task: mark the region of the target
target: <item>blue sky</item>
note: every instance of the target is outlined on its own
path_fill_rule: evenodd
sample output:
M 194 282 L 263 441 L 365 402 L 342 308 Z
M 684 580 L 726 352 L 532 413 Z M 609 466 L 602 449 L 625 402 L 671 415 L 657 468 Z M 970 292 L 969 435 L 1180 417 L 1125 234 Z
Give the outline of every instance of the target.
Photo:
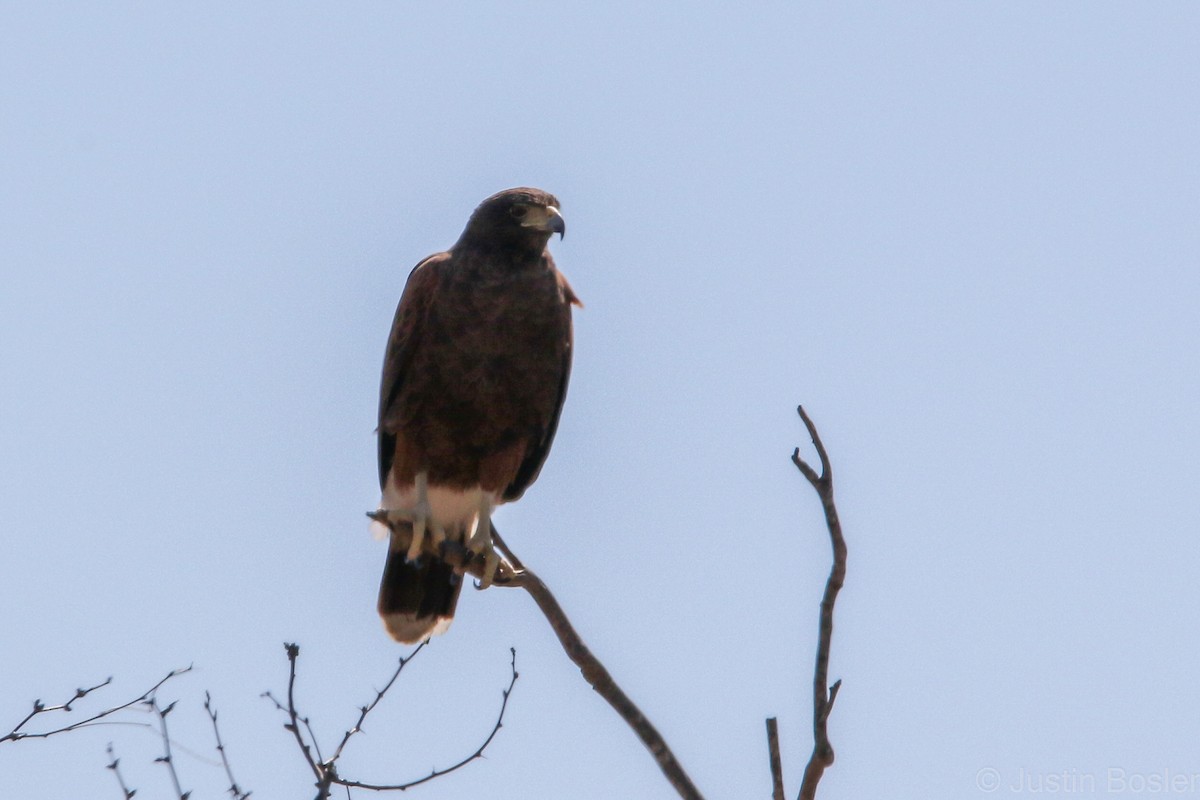
M 222 796 L 201 701 L 211 691 L 239 781 L 261 798 L 305 796 L 310 778 L 262 691 L 285 686 L 284 640 L 300 642 L 302 705 L 325 743 L 336 740 L 403 651 L 385 637 L 372 607 L 385 548 L 370 538 L 363 513 L 378 502 L 372 429 L 386 331 L 409 268 L 455 240 L 474 205 L 502 187 L 535 184 L 559 195 L 571 235 L 551 247 L 587 307 L 576 314 L 576 369 L 555 447 L 536 486 L 496 518 L 507 539 L 554 589 L 590 645 L 659 728 L 707 797 L 769 795 L 763 717 L 779 716 L 790 795 L 810 747 L 808 685 L 828 549 L 818 503 L 787 457 L 805 439 L 793 408 L 804 402 L 831 448 L 851 561 L 839 608 L 831 674 L 845 681 L 829 728 L 839 759 L 823 780 L 823 797 L 970 797 L 1047 791 L 1055 775 L 1106 796 L 1138 795 L 1137 781 L 1179 775 L 1200 789 L 1197 611 L 1200 287 L 1200 10 L 1191 3 L 562 4 L 211 4 L 6 4 L 0 7 L 0 519 L 3 532 L 0 722 L 111 673 L 111 699 L 135 696 L 173 667 L 197 668 L 168 687 L 180 774 L 195 798 Z M 579 678 L 526 596 L 467 592 L 452 630 L 419 657 L 351 750 L 342 771 L 373 780 L 408 780 L 469 753 L 490 729 L 514 646 L 521 674 L 504 727 L 485 760 L 411 793 L 423 797 L 673 797 L 638 741 Z M 112 740 L 139 798 L 170 796 L 155 734 L 125 725 L 0 747 L 0 796 L 118 798 L 103 748 Z

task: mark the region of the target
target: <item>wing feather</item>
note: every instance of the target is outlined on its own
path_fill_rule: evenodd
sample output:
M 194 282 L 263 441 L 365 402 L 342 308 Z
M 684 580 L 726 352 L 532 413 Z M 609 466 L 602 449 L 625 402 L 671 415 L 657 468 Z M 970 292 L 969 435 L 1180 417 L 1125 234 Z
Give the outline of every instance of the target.
M 504 491 L 503 500 L 508 501 L 519 499 L 524 492 L 537 478 L 550 450 L 558 425 L 567 392 L 573 357 L 573 328 L 571 320 L 571 305 L 583 306 L 563 275 L 555 271 L 563 300 L 559 313 L 566 332 L 565 342 L 560 363 L 560 379 L 554 406 L 550 409 L 541 439 L 528 448 L 514 478 Z
M 438 253 L 420 262 L 409 275 L 395 314 L 385 355 L 380 391 L 378 422 L 378 456 L 380 488 L 384 487 L 394 459 L 396 443 L 397 402 L 415 351 L 421 344 L 422 323 L 434 298 L 439 280 L 439 266 L 450 258 L 448 253 Z

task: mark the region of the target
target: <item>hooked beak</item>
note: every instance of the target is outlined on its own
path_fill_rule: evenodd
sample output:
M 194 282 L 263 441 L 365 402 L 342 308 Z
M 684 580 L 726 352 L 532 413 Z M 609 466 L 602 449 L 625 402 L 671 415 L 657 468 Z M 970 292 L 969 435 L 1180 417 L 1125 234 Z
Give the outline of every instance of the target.
M 523 227 L 559 234 L 561 239 L 565 234 L 566 227 L 565 221 L 557 208 L 553 206 L 532 206 L 521 223 Z
M 565 220 L 557 208 L 553 206 L 548 206 L 546 210 L 549 229 L 552 233 L 558 233 L 561 240 L 565 235 L 566 225 Z

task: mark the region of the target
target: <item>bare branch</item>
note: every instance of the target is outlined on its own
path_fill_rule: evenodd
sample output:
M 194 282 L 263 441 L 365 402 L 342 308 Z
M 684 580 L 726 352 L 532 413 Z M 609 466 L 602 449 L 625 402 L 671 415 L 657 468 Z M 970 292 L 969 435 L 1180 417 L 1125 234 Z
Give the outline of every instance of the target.
M 820 605 L 818 646 L 812 687 L 814 748 L 805 769 L 799 796 L 800 800 L 814 800 L 819 782 L 826 768 L 834 762 L 835 754 L 827 734 L 827 721 L 842 682 L 836 681 L 831 688 L 828 683 L 828 674 L 835 601 L 845 579 L 847 551 L 834 499 L 831 467 L 828 455 L 815 426 L 801 405 L 797 411 L 807 430 L 820 459 L 821 470 L 820 475 L 800 457 L 799 447 L 793 452 L 792 461 L 816 491 L 821 501 L 831 542 L 833 562 Z
M 190 671 L 193 667 L 189 667 L 173 670 L 141 695 L 129 701 L 102 711 L 83 720 L 51 730 L 32 732 L 26 732 L 22 729 L 39 715 L 56 712 L 71 713 L 75 702 L 109 685 L 112 680 L 111 676 L 97 685 L 84 689 L 77 689 L 70 700 L 54 706 L 46 706 L 39 700 L 35 700 L 32 711 L 6 734 L 0 737 L 0 744 L 9 741 L 17 741 L 22 739 L 45 738 L 87 726 L 102 724 L 101 721 L 136 704 L 146 702 L 162 686 L 175 677 Z
M 769 717 L 766 721 L 770 767 L 772 779 L 772 800 L 784 800 L 784 788 L 778 731 L 777 721 L 775 717 Z
M 317 800 L 328 800 L 332 786 L 341 786 L 347 789 L 356 788 L 377 791 L 403 791 L 454 771 L 481 757 L 501 728 L 508 701 L 518 676 L 515 665 L 515 649 L 511 650 L 511 677 L 509 685 L 502 693 L 502 701 L 499 713 L 491 732 L 473 753 L 450 767 L 432 770 L 427 776 L 407 782 L 395 784 L 379 784 L 344 778 L 337 772 L 337 763 L 350 739 L 361 731 L 366 718 L 375 708 L 397 680 L 404 667 L 425 645 L 420 645 L 407 657 L 402 657 L 392 676 L 369 704 L 359 708 L 359 716 L 354 726 L 345 732 L 335 752 L 328 760 L 321 758 L 311 726 L 307 717 L 300 716 L 295 700 L 295 688 L 299 647 L 293 644 L 286 644 L 289 661 L 289 683 L 286 707 L 268 691 L 262 695 L 272 701 L 277 709 L 288 716 L 289 721 L 285 726 L 294 736 L 316 779 Z M 307 732 L 307 741 L 298 724 L 303 723 Z M 312 751 L 317 750 L 317 759 L 313 758 Z
M 497 581 L 497 585 L 511 585 L 523 587 L 532 597 L 550 624 L 566 653 L 580 670 L 584 678 L 609 704 L 635 732 L 654 757 L 660 769 L 679 795 L 686 800 L 701 800 L 702 796 L 659 732 L 639 708 L 618 685 L 604 666 L 585 644 L 548 588 L 535 573 L 527 568 L 507 584 Z
M 334 763 L 339 759 L 346 745 L 353 736 L 362 731 L 362 726 L 366 718 L 382 699 L 399 677 L 406 664 L 414 658 L 424 647 L 429 642 L 427 640 L 419 645 L 407 658 L 400 657 L 397 668 L 381 690 L 377 690 L 375 698 L 367 705 L 360 708 L 360 714 L 354 726 L 346 731 L 334 754 L 327 763 Z
M 501 728 L 508 701 L 519 674 L 515 666 L 515 648 L 510 648 L 511 660 L 511 677 L 509 685 L 502 693 L 502 704 L 496 721 L 490 733 L 480 746 L 470 755 L 453 765 L 443 769 L 433 769 L 427 776 L 402 784 L 386 785 L 374 784 L 344 779 L 337 777 L 332 782 L 348 788 L 358 788 L 379 791 L 403 791 L 442 776 L 458 769 L 483 756 L 484 752 Z
M 155 763 L 164 763 L 168 770 L 178 800 L 188 800 L 191 793 L 183 791 L 173 760 L 170 739 L 167 726 L 167 716 L 174 708 L 177 703 L 173 702 L 164 707 L 158 705 L 156 697 L 152 696 L 144 702 L 158 717 L 165 754 L 155 759 Z
M 212 706 L 210 693 L 206 691 L 204 707 L 210 718 L 216 742 L 216 748 L 219 754 L 230 785 L 226 791 L 236 800 L 248 800 L 252 792 L 241 790 L 232 772 L 220 734 L 217 719 L 217 711 Z
M 616 683 L 608 671 L 586 645 L 549 589 L 532 570 L 522 564 L 492 525 L 492 536 L 496 545 L 508 558 L 502 559 L 493 586 L 524 588 L 535 601 L 558 638 L 565 652 L 580 670 L 584 678 L 630 726 L 649 750 L 665 776 L 684 800 L 702 800 L 702 796 L 661 735 L 640 709 Z M 435 545 L 429 536 L 422 550 L 475 577 L 482 577 L 484 565 L 483 556 L 473 555 L 461 544 L 448 540 Z M 411 540 L 411 529 L 405 525 L 392 527 L 384 512 L 370 512 L 369 517 L 392 528 L 393 547 L 405 548 Z
M 130 789 L 125 782 L 119 768 L 119 760 L 115 755 L 112 743 L 110 742 L 107 747 L 107 752 L 111 760 L 107 768 L 113 771 L 117 779 L 123 795 L 124 800 L 132 800 L 137 791 L 136 789 Z
M 312 754 L 312 750 L 301 732 L 299 725 L 300 720 L 294 701 L 294 689 L 297 672 L 297 662 L 299 654 L 299 646 L 293 643 L 285 643 L 284 647 L 289 661 L 289 676 L 287 696 L 288 702 L 286 708 L 270 691 L 264 692 L 262 696 L 271 700 L 277 709 L 288 715 L 289 722 L 285 724 L 284 728 L 292 733 L 304 757 L 315 777 L 319 782 L 322 778 L 322 771 Z M 327 797 L 327 789 L 325 794 L 318 797 Z

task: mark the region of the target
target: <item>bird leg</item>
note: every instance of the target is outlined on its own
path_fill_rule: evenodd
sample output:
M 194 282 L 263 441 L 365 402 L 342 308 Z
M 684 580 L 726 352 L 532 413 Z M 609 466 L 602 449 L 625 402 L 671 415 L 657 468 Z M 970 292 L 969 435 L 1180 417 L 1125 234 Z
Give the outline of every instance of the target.
M 425 528 L 430 519 L 430 475 L 423 469 L 415 476 L 416 488 L 416 503 L 413 507 L 413 540 L 408 547 L 408 553 L 403 557 L 410 561 L 414 561 L 421 556 L 421 547 L 425 542 Z M 437 540 L 437 531 L 434 531 L 434 541 Z
M 477 588 L 485 589 L 492 585 L 499 565 L 500 559 L 494 548 L 491 533 L 491 523 L 490 518 L 493 506 L 490 499 L 485 492 L 481 500 L 475 530 L 467 545 L 469 551 L 474 555 L 484 557 L 484 567 L 482 576 Z
M 440 547 L 447 537 L 445 527 L 431 517 L 429 525 L 429 530 L 430 538 L 435 547 Z

